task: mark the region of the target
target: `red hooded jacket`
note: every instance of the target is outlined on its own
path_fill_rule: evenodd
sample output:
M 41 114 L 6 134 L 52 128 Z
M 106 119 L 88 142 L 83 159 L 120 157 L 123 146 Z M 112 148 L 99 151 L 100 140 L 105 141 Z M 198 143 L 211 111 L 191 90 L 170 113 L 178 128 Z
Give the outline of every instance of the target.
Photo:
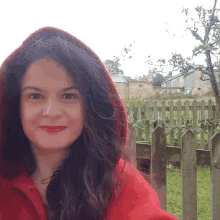
M 149 184 L 132 164 L 127 163 L 124 172 L 124 178 L 125 182 L 121 192 L 117 196 L 113 195 L 106 213 L 105 220 L 176 220 L 178 219 L 160 208 L 160 203 L 157 194 Z M 7 220 L 11 219 L 16 220 L 46 220 L 46 211 L 44 208 L 41 196 L 33 182 L 33 178 L 23 175 L 18 178 L 10 182 L 0 177 L 0 220 Z M 125 162 L 121 159 L 118 164 L 117 175 L 120 175 L 122 169 Z
M 123 174 L 124 184 L 121 191 L 117 195 L 113 195 L 105 214 L 105 220 L 163 220 L 174 220 L 178 219 L 160 208 L 160 203 L 157 194 L 149 184 L 132 164 L 127 163 Z M 10 181 L 3 178 L 0 173 L 0 220 L 47 220 L 46 211 L 44 207 L 42 198 L 38 190 L 33 181 L 33 179 L 25 174 L 21 175 L 17 178 Z M 115 102 L 113 99 L 112 103 L 116 109 L 117 127 L 119 136 L 123 138 L 125 145 L 127 140 L 127 124 L 128 126 L 126 111 L 122 101 L 118 99 Z M 34 33 L 13 53 L 5 60 L 0 70 L 1 77 L 0 84 L 7 70 L 7 64 L 11 62 L 13 59 L 15 52 L 22 51 L 23 46 L 30 41 L 32 41 L 33 38 L 41 29 Z M 103 81 L 106 85 L 107 89 L 109 83 L 113 93 L 120 97 L 114 84 L 105 66 L 102 64 L 108 76 L 108 80 Z M 121 171 L 124 164 L 124 160 L 120 159 L 117 166 L 117 177 L 121 178 Z M 77 41 L 81 44 L 88 48 L 97 59 L 99 59 L 93 51 L 77 39 Z M 127 123 L 124 128 L 120 126 L 121 119 Z M 0 128 L 0 139 L 4 138 L 2 131 L 5 130 Z M 0 148 L 0 166 L 3 161 Z M 44 28 L 49 30 L 53 30 L 56 28 Z M 69 34 L 68 34 L 70 38 L 75 38 Z M 1 112 L 3 108 L 1 106 L 0 111 Z M 120 184 L 119 178 L 117 183 Z

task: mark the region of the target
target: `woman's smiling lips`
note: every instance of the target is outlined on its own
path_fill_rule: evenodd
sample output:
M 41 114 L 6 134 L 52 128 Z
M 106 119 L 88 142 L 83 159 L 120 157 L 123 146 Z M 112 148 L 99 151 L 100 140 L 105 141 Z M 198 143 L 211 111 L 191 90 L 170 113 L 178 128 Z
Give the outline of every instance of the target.
M 52 133 L 56 133 L 61 131 L 65 129 L 67 127 L 65 126 L 41 126 L 42 129 L 47 132 Z

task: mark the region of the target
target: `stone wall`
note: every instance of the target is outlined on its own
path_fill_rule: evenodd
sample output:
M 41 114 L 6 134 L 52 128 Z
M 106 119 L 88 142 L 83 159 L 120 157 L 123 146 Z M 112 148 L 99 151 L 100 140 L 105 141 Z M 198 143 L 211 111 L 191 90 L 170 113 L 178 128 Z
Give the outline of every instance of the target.
M 160 94 L 176 93 L 181 93 L 180 89 L 174 88 L 173 88 L 153 87 L 152 85 L 146 82 L 143 82 L 140 81 L 136 82 L 131 82 L 127 83 L 115 82 L 116 87 L 119 93 L 121 98 L 124 99 L 127 97 L 130 99 L 136 98 L 145 99 L 149 99 L 150 97 L 154 97 Z
M 197 94 L 200 96 L 204 95 L 204 94 L 208 93 L 208 92 L 211 87 L 211 85 L 210 80 L 204 81 L 203 81 L 199 79 L 201 77 L 201 73 L 200 71 L 196 71 L 194 75 L 194 84 L 192 90 L 192 95 Z
M 129 97 L 129 84 L 127 83 L 121 83 L 115 82 L 116 87 L 120 96 L 123 100 L 127 97 Z
M 129 82 L 129 99 L 137 98 L 146 99 L 148 97 L 154 96 L 156 93 L 156 91 L 152 85 L 146 82 L 136 81 L 138 82 Z
M 115 82 L 116 87 L 119 93 L 121 98 L 124 99 L 127 97 L 130 99 L 137 98 L 145 99 L 150 96 L 150 97 L 155 95 L 156 93 L 156 91 L 152 85 L 146 82 L 136 81 L 138 82 L 133 82 L 125 83 Z

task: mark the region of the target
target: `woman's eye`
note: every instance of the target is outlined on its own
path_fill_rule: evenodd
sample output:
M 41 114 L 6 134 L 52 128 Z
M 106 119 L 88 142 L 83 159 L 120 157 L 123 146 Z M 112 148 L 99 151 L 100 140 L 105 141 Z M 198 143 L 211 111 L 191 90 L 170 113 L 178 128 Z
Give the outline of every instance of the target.
M 39 99 L 39 96 L 43 97 L 42 96 L 42 95 L 35 93 L 33 93 L 27 96 L 32 99 Z M 34 98 L 31 98 L 32 97 Z M 41 99 L 41 98 L 40 97 L 40 99 Z
M 76 97 L 76 95 L 74 94 L 68 93 L 70 94 L 66 94 L 62 95 L 66 98 L 64 99 L 72 99 Z
M 29 93 L 28 98 L 36 100 L 37 99 L 42 99 L 43 98 L 41 94 L 35 93 L 31 93 L 33 94 L 30 94 Z M 72 99 L 76 98 L 76 94 L 75 94 L 68 93 L 61 96 L 65 99 Z

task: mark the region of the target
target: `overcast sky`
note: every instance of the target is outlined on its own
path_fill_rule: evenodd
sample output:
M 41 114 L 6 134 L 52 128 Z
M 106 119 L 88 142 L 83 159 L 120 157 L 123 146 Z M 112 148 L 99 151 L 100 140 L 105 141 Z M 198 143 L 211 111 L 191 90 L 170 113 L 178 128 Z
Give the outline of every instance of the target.
M 101 0 L 39 0 L 35 1 L 27 0 L 14 0 L 9 1 L 5 0 L 0 3 L 1 12 L 0 15 L 1 26 L 0 45 L 1 50 L 0 57 L 0 64 L 33 32 L 40 28 L 47 26 L 56 27 L 68 32 L 78 38 L 90 47 L 100 58 L 103 62 L 107 59 L 113 59 L 113 56 L 120 56 L 121 50 L 126 46 L 134 42 L 130 52 L 132 59 L 128 59 L 121 62 L 121 68 L 124 72 L 124 76 L 129 76 L 133 78 L 137 76 L 147 75 L 149 69 L 145 64 L 149 55 L 156 61 L 161 58 L 170 59 L 173 51 L 181 52 L 185 56 L 191 56 L 193 47 L 200 42 L 195 41 L 189 32 L 184 31 L 186 27 L 185 21 L 186 17 L 181 12 L 183 8 L 189 8 L 192 16 L 197 5 L 203 5 L 206 9 L 214 6 L 214 0 L 159 0 L 155 1 L 149 0 L 113 0 L 109 1 Z M 198 64 L 204 64 L 205 57 L 201 56 L 194 61 Z M 169 33 L 165 32 L 169 28 Z M 219 8 L 219 2 L 216 7 Z

